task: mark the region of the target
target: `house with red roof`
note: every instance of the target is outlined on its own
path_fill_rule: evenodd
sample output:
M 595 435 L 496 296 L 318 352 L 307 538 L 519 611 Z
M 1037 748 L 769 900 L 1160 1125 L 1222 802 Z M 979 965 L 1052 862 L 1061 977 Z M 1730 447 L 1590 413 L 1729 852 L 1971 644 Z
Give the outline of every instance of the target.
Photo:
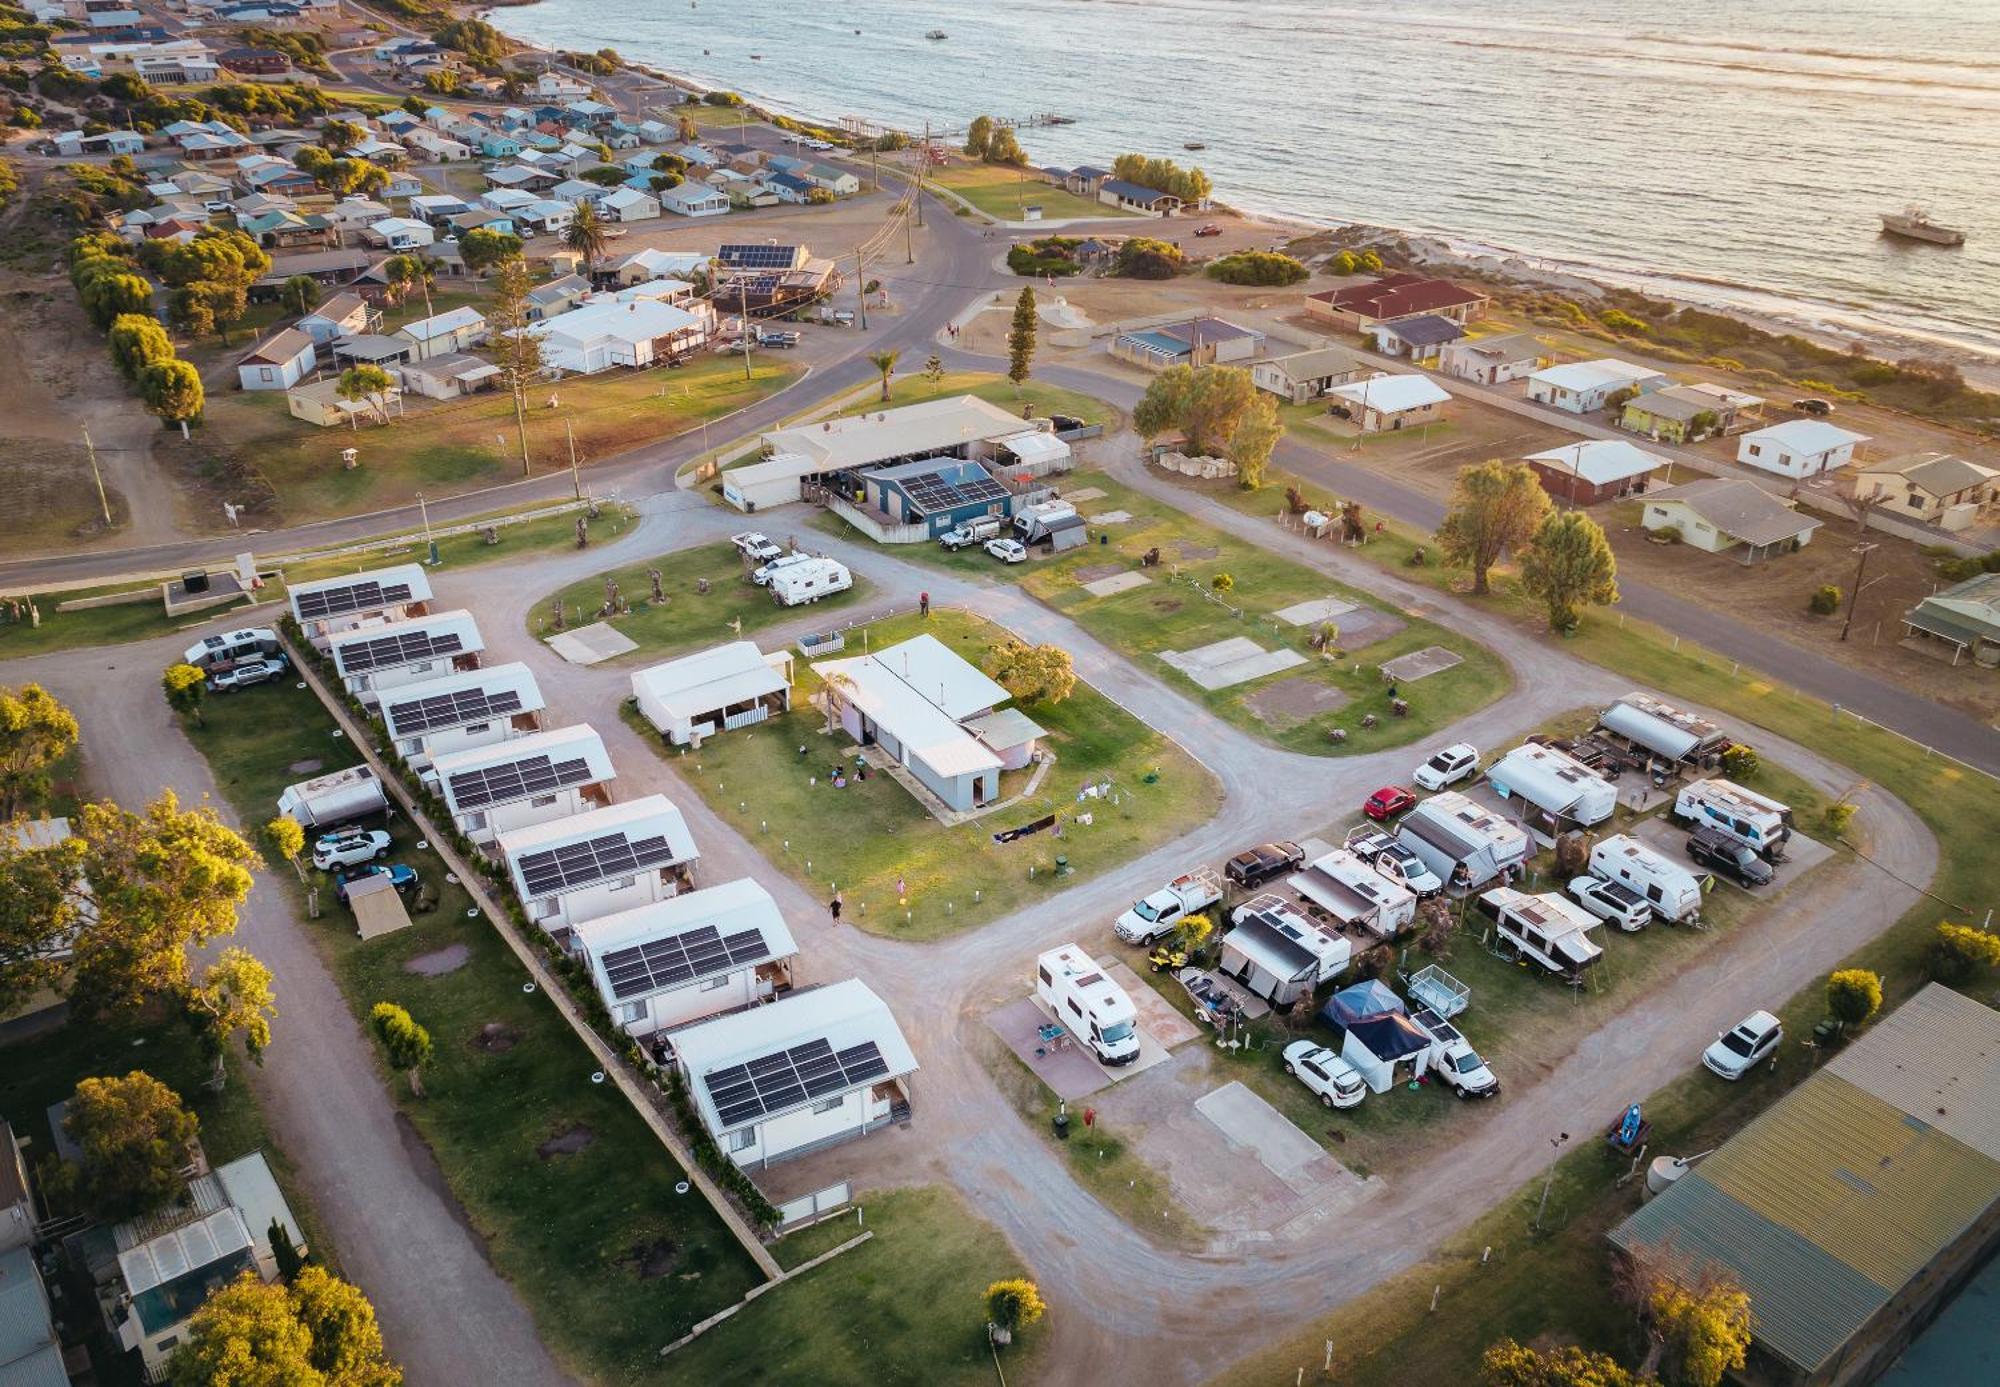
M 1365 332 L 1375 326 L 1430 315 L 1463 324 L 1481 315 L 1490 298 L 1486 293 L 1443 279 L 1408 273 L 1393 273 L 1364 284 L 1348 285 L 1307 295 L 1304 304 L 1309 315 L 1329 321 L 1337 327 Z

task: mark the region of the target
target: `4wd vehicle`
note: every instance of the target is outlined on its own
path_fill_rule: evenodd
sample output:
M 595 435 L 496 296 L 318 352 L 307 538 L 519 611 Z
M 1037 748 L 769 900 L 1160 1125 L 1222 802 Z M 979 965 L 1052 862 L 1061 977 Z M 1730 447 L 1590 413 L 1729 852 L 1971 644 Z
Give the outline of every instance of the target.
M 940 545 L 947 550 L 954 551 L 961 550 L 997 537 L 1002 533 L 1003 523 L 999 517 L 986 516 L 964 521 L 937 537 Z
M 1366 1094 L 1366 1087 L 1359 1073 L 1334 1051 L 1309 1040 L 1299 1040 L 1286 1047 L 1283 1053 L 1285 1072 L 1299 1080 L 1329 1108 L 1344 1109 L 1360 1105 Z
M 801 339 L 800 334 L 794 331 L 760 331 L 756 340 L 758 345 L 768 348 L 783 349 L 792 349 L 799 346 Z
M 1196 228 L 1193 235 L 1198 238 L 1204 238 L 1222 235 L 1222 228 L 1219 224 L 1207 223 Z
M 1373 868 L 1377 874 L 1402 885 L 1420 898 L 1427 899 L 1441 893 L 1445 883 L 1409 848 L 1384 832 L 1366 829 L 1356 829 L 1348 835 L 1345 845 L 1349 851 Z
M 375 864 L 340 873 L 336 880 L 336 896 L 344 905 L 347 901 L 349 883 L 368 877 L 387 875 L 397 892 L 407 897 L 413 894 L 420 885 L 420 879 L 416 870 L 402 863 L 385 865 Z
M 784 551 L 760 532 L 742 532 L 731 536 L 731 543 L 743 557 L 754 560 L 761 565 L 782 556 Z
M 1141 899 L 1119 917 L 1114 926 L 1114 935 L 1128 944 L 1148 945 L 1172 931 L 1186 916 L 1203 911 L 1218 903 L 1222 897 L 1222 879 L 1211 869 L 1203 868 L 1176 878 L 1165 887 Z
M 1774 880 L 1774 869 L 1755 849 L 1733 837 L 1713 828 L 1699 827 L 1690 834 L 1686 844 L 1687 855 L 1696 862 L 1716 870 L 1746 887 L 1767 885 Z
M 1378 821 L 1383 821 L 1402 813 L 1415 806 L 1418 801 L 1416 795 L 1405 787 L 1392 785 L 1382 787 L 1369 796 L 1362 806 L 1362 811 L 1366 817 Z
M 244 661 L 214 675 L 209 680 L 209 686 L 217 692 L 235 691 L 274 679 L 282 675 L 288 667 L 286 660 L 280 657 Z
M 1304 862 L 1303 849 L 1295 842 L 1282 841 L 1262 844 L 1235 855 L 1225 864 L 1225 874 L 1230 881 L 1245 888 L 1255 887 L 1275 877 L 1299 868 Z
M 1822 398 L 1810 397 L 1792 401 L 1792 408 L 1808 415 L 1824 418 L 1836 410 L 1832 402 Z
M 353 829 L 324 835 L 314 843 L 312 863 L 321 872 L 373 861 L 386 855 L 391 849 L 390 835 L 384 831 Z
M 1419 787 L 1432 791 L 1439 791 L 1473 775 L 1477 769 L 1479 754 L 1476 748 L 1466 742 L 1449 746 L 1431 757 L 1413 771 L 1412 778 Z
M 1625 885 L 1586 875 L 1570 880 L 1567 888 L 1569 895 L 1593 915 L 1615 925 L 1623 932 L 1637 932 L 1650 922 L 1652 912 L 1645 900 Z
M 1702 1055 L 1702 1065 L 1719 1076 L 1732 1081 L 1741 1079 L 1754 1067 L 1773 1053 L 1782 1040 L 1783 1032 L 1779 1019 L 1767 1011 L 1760 1010 L 1752 1014 L 1730 1031 L 1718 1034 L 1718 1038 Z
M 760 566 L 752 571 L 751 578 L 754 584 L 760 586 L 768 586 L 774 574 L 783 569 L 808 560 L 814 556 L 795 552 L 782 555 Z
M 1460 1039 L 1448 1043 L 1432 1062 L 1431 1071 L 1461 1099 L 1497 1097 L 1500 1091 L 1499 1082 L 1485 1062 L 1469 1044 Z
M 1011 538 L 996 538 L 986 542 L 984 547 L 989 554 L 1004 563 L 1013 564 L 1025 561 L 1028 556 L 1027 548 L 1018 541 Z

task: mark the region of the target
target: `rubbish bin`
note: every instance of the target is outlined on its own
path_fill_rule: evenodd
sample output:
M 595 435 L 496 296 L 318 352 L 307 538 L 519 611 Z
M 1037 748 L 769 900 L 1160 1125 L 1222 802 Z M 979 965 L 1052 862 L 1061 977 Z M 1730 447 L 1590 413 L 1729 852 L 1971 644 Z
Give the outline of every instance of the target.
M 1058 1140 L 1065 1141 L 1069 1140 L 1069 1132 L 1071 1120 L 1067 1112 L 1060 1112 L 1054 1116 L 1052 1124 L 1054 1133 Z

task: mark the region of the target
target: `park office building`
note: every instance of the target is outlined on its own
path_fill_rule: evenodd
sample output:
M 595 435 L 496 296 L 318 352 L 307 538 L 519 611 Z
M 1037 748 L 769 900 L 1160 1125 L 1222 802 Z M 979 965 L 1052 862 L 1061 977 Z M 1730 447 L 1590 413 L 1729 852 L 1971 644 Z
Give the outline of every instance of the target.
M 1816 1387 L 1855 1387 L 1875 1380 L 2000 1246 L 2000 1013 L 1933 983 L 1856 1040 L 1609 1234 L 1613 1245 L 1668 1257 L 1670 1276 L 1720 1268 L 1749 1293 L 1753 1322 L 1752 1379 Z

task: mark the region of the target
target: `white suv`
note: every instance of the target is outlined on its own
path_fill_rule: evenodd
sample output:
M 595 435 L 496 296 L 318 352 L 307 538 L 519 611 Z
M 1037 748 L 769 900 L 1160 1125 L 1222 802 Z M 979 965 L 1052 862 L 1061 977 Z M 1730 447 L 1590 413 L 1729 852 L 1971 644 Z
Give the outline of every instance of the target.
M 1760 1010 L 1752 1014 L 1730 1031 L 1719 1034 L 1717 1040 L 1703 1053 L 1702 1062 L 1705 1067 L 1722 1078 L 1733 1081 L 1742 1079 L 1758 1064 L 1771 1055 L 1782 1041 L 1783 1033 L 1779 1019 L 1767 1011 Z
M 1326 1107 L 1339 1109 L 1351 1108 L 1361 1103 L 1367 1089 L 1357 1070 L 1333 1051 L 1310 1040 L 1299 1040 L 1290 1045 L 1283 1051 L 1285 1072 L 1295 1077 L 1317 1096 Z
M 1028 556 L 1028 551 L 1019 541 L 1009 538 L 997 538 L 988 541 L 984 547 L 989 554 L 1006 564 L 1015 564 L 1025 561 Z
M 1622 931 L 1635 932 L 1645 927 L 1650 921 L 1652 913 L 1644 898 L 1622 884 L 1587 875 L 1570 880 L 1567 888 L 1570 895 L 1590 913 L 1617 926 Z
M 1471 744 L 1458 743 L 1447 747 L 1427 760 L 1415 769 L 1412 778 L 1417 785 L 1426 790 L 1439 791 L 1473 774 L 1477 768 L 1479 753 Z
M 793 552 L 773 559 L 754 570 L 751 575 L 753 583 L 759 586 L 768 586 L 776 572 L 811 558 L 808 554 Z
M 322 871 L 370 862 L 387 855 L 391 847 L 390 835 L 380 830 L 344 830 L 323 836 L 315 842 L 312 859 L 314 867 Z

